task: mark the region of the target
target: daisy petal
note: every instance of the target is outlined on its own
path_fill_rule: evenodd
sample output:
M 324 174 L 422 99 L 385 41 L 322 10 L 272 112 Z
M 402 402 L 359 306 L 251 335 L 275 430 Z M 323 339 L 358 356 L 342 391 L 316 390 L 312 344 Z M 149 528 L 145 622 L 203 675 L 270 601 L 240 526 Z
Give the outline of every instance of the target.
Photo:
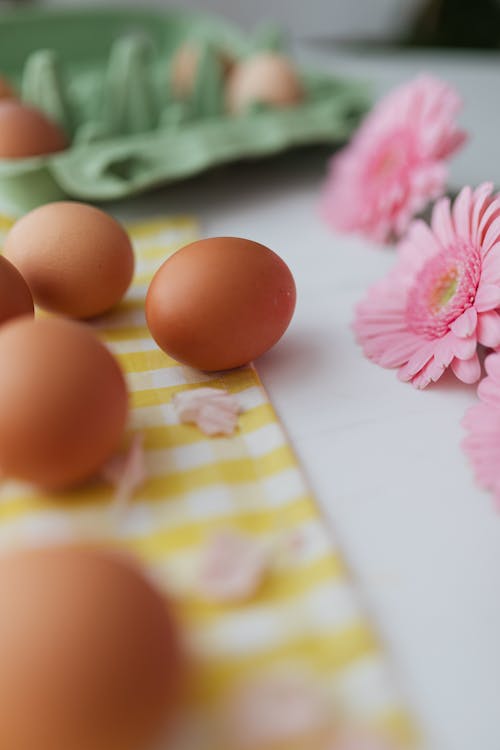
M 492 348 L 500 347 L 500 317 L 496 311 L 483 312 L 478 316 L 477 335 L 479 342 L 485 346 Z
M 422 370 L 422 369 L 429 361 L 433 355 L 433 351 L 434 347 L 432 342 L 427 342 L 421 346 L 419 350 L 410 358 L 406 365 L 400 368 L 398 374 L 399 379 L 405 381 L 409 380 Z
M 491 491 L 496 504 L 500 504 L 500 354 L 496 353 L 486 358 L 485 364 L 488 375 L 481 382 L 478 387 L 478 396 L 481 402 L 467 410 L 462 424 L 467 431 L 467 436 L 463 441 L 462 446 L 473 467 L 477 483 L 482 487 Z
M 480 284 L 477 294 L 476 293 L 475 306 L 476 310 L 480 313 L 494 309 L 500 306 L 500 287 L 492 284 Z
M 452 345 L 455 357 L 461 359 L 466 360 L 471 358 L 475 352 L 477 347 L 477 343 L 476 336 L 472 336 L 467 338 L 453 338 Z
M 490 196 L 493 190 L 493 184 L 490 182 L 486 182 L 479 186 L 474 192 L 474 205 L 472 213 L 471 226 L 471 237 L 473 242 L 478 242 L 480 221 L 491 200 Z
M 494 245 L 500 241 L 500 216 L 499 216 L 493 220 L 489 226 L 484 237 L 482 244 L 485 252 L 488 252 L 491 248 Z M 499 211 L 500 209 L 500 202 L 499 204 Z
M 459 236 L 466 238 L 470 238 L 471 232 L 472 193 L 470 187 L 466 186 L 461 191 L 454 202 L 452 212 L 455 229 L 455 233 Z
M 483 403 L 500 409 L 500 389 L 498 381 L 494 381 L 489 376 L 480 382 L 478 388 L 478 395 Z
M 470 307 L 458 318 L 452 323 L 451 328 L 453 334 L 461 338 L 465 338 L 471 336 L 476 329 L 477 319 L 477 312 L 475 307 Z
M 455 123 L 461 100 L 449 85 L 430 76 L 413 80 L 391 92 L 381 100 L 366 118 L 346 148 L 338 154 L 331 162 L 321 201 L 324 219 L 338 231 L 359 231 L 375 241 L 387 241 L 392 235 L 401 236 L 407 229 L 413 217 L 445 191 L 447 168 L 446 160 L 463 145 L 465 133 Z M 456 207 L 456 221 L 461 230 L 467 227 L 467 237 L 470 233 L 472 194 L 466 192 Z
M 485 360 L 485 368 L 487 372 L 490 377 L 496 379 L 500 384 L 500 355 L 496 353 L 491 353 Z
M 467 384 L 472 384 L 479 380 L 481 373 L 481 367 L 477 353 L 473 357 L 467 360 L 463 360 L 455 358 L 451 364 L 452 370 L 458 379 Z
M 450 205 L 450 201 L 448 197 L 444 197 L 435 204 L 432 215 L 431 225 L 433 231 L 438 238 L 442 246 L 446 247 L 454 243 L 455 239 L 455 235 L 453 223 L 451 218 Z

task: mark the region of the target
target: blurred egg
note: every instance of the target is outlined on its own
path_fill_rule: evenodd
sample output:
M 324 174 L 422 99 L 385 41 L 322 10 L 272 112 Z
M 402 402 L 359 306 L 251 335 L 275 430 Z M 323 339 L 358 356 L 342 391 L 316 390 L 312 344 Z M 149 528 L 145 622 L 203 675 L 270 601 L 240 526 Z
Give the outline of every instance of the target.
M 196 241 L 184 247 L 163 263 L 152 280 L 146 297 L 146 317 L 151 334 L 161 348 L 174 358 L 193 367 L 208 371 L 223 370 L 243 365 L 264 353 L 279 340 L 287 328 L 293 314 L 296 295 L 294 280 L 288 267 L 273 251 L 258 243 L 245 239 L 229 237 L 222 237 Z
M 190 42 L 186 42 L 177 49 L 172 61 L 170 75 L 170 80 L 172 91 L 175 97 L 180 99 L 187 98 L 192 94 L 194 88 L 199 65 L 200 51 L 199 47 L 195 44 Z M 227 76 L 234 62 L 232 57 L 225 52 L 219 52 L 218 57 L 223 70 L 223 75 Z
M 134 256 L 129 237 L 123 227 L 109 215 L 93 206 L 74 202 L 56 202 L 39 207 L 24 216 L 12 228 L 5 239 L 4 254 L 13 262 L 23 275 L 31 289 L 35 303 L 46 310 L 77 318 L 88 318 L 104 313 L 120 301 L 130 285 L 134 270 Z
M 78 483 L 93 475 L 117 448 L 123 433 L 128 411 L 128 396 L 124 377 L 118 364 L 109 351 L 85 325 L 64 319 L 49 318 L 35 319 L 24 317 L 5 323 L 0 330 L 0 474 L 27 481 L 48 489 L 64 488 Z
M 2 99 L 0 103 L 0 158 L 21 158 L 47 154 L 63 150 L 67 144 L 66 138 L 60 127 L 48 119 L 44 113 L 30 106 L 25 105 L 13 99 Z
M 33 315 L 34 311 L 33 300 L 30 290 L 24 279 L 17 269 L 4 257 L 0 255 L 0 325 L 10 319 L 22 315 Z
M 17 95 L 7 79 L 0 75 L 0 100 L 7 99 L 15 99 Z
M 166 601 L 147 579 L 135 562 L 122 554 L 97 548 L 56 546 L 21 550 L 0 556 L 0 600 L 3 606 L 0 627 L 0 748 L 8 750 L 147 750 L 172 723 L 179 698 L 183 673 L 183 660 L 174 622 Z
M 234 67 L 227 81 L 226 94 L 226 103 L 228 111 L 233 114 L 242 114 L 253 104 L 264 104 L 271 107 L 281 108 L 293 106 L 301 102 L 304 97 L 304 91 L 301 81 L 292 64 L 285 56 L 274 52 L 262 52 L 243 60 Z

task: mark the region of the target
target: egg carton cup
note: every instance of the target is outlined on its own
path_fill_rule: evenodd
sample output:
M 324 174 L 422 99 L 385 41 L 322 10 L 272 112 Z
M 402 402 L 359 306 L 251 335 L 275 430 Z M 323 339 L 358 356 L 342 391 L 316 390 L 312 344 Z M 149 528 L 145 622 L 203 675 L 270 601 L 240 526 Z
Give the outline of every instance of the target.
M 66 197 L 101 202 L 124 198 L 199 173 L 208 168 L 237 160 L 269 156 L 295 146 L 311 144 L 341 143 L 349 137 L 368 105 L 367 89 L 360 83 L 300 69 L 305 98 L 296 106 L 280 109 L 254 104 L 238 117 L 225 112 L 223 70 L 220 51 L 240 60 L 260 50 L 282 50 L 284 41 L 278 29 L 266 27 L 249 36 L 216 18 L 179 11 L 116 11 L 95 9 L 84 11 L 27 11 L 0 15 L 0 71 L 16 84 L 23 100 L 40 109 L 61 126 L 70 138 L 70 146 L 63 152 L 30 158 L 0 160 L 0 198 L 3 206 L 20 213 L 42 203 Z M 180 102 L 172 93 L 170 68 L 174 53 L 186 41 L 196 46 L 199 58 L 192 94 Z

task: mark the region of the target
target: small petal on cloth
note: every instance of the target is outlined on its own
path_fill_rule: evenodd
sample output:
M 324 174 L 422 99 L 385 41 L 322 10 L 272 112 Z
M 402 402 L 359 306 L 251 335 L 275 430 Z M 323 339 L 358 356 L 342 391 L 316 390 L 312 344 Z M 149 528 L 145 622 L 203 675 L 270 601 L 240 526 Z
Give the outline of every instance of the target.
M 468 433 L 462 444 L 464 450 L 472 465 L 475 474 L 476 480 L 481 487 L 491 492 L 500 511 L 500 353 L 493 353 L 486 358 L 485 365 L 488 376 L 482 380 L 478 388 L 479 403 L 468 409 L 463 420 L 463 425 Z
M 135 433 L 131 441 L 130 446 L 127 452 L 112 457 L 101 470 L 101 477 L 115 487 L 115 506 L 119 510 L 126 508 L 136 492 L 146 481 L 147 475 L 143 445 L 143 433 Z
M 427 242 L 422 220 L 414 222 L 398 247 L 396 263 L 387 276 L 370 288 L 356 310 L 353 330 L 367 357 L 383 367 L 398 369 L 398 378 L 418 388 L 424 388 L 439 379 L 450 365 L 458 379 L 469 384 L 477 381 L 482 373 L 477 355 L 478 343 L 493 348 L 500 347 L 500 315 L 497 310 L 500 303 L 500 226 L 490 222 L 488 231 L 497 231 L 492 248 L 488 249 L 481 242 L 479 223 L 484 221 L 487 213 L 494 216 L 500 208 L 500 197 L 492 194 L 492 184 L 486 183 L 473 192 L 468 186 L 462 190 L 453 205 L 448 199 L 441 199 L 434 207 L 431 226 L 426 231 L 434 238 Z
M 366 118 L 348 145 L 332 159 L 322 198 L 322 211 L 326 220 L 338 231 L 357 231 L 378 242 L 386 242 L 392 235 L 401 236 L 407 229 L 413 217 L 424 209 L 428 203 L 443 194 L 447 177 L 447 161 L 464 143 L 466 136 L 458 127 L 456 120 L 462 102 L 453 88 L 441 80 L 428 75 L 422 75 L 393 90 L 379 102 Z M 469 219 L 463 208 L 472 204 L 472 195 L 464 195 L 457 209 L 457 223 L 460 231 L 466 230 Z M 440 224 L 439 237 L 450 237 L 454 228 L 441 222 L 439 214 L 436 221 Z
M 258 593 L 270 566 L 270 554 L 263 544 L 249 536 L 230 530 L 216 532 L 208 541 L 201 554 L 199 576 L 197 588 L 200 595 L 207 600 L 218 603 L 236 603 L 249 600 Z
M 299 670 L 283 669 L 258 677 L 237 689 L 227 708 L 227 720 L 232 749 L 238 750 L 271 750 L 275 748 L 295 750 L 308 750 L 325 746 L 333 718 L 333 713 L 322 691 L 309 675 Z
M 208 436 L 223 435 L 232 435 L 237 427 L 238 416 L 242 410 L 236 397 L 225 390 L 216 388 L 204 387 L 202 388 L 185 390 L 175 394 L 172 399 L 173 406 L 180 421 L 184 423 L 195 423 L 202 432 Z

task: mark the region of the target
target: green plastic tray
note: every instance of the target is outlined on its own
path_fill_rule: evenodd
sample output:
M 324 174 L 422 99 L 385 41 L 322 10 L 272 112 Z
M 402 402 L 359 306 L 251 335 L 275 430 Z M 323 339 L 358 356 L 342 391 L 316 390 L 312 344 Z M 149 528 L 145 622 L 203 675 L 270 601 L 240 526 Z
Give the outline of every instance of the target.
M 342 142 L 349 136 L 368 104 L 365 87 L 359 83 L 301 70 L 306 96 L 300 106 L 283 110 L 254 106 L 238 118 L 224 114 L 222 76 L 217 50 L 223 49 L 240 58 L 260 49 L 279 48 L 283 42 L 277 29 L 263 28 L 250 37 L 217 18 L 180 11 L 118 11 L 97 9 L 73 11 L 24 11 L 0 15 L 0 70 L 18 86 L 23 99 L 45 111 L 53 119 L 61 124 L 71 137 L 71 147 L 58 154 L 17 160 L 0 160 L 0 198 L 18 212 L 64 196 L 100 202 L 136 194 L 156 186 L 195 174 L 207 168 L 237 159 L 266 156 L 296 145 Z M 186 40 L 196 41 L 203 57 L 190 101 L 181 103 L 172 97 L 169 82 L 169 64 L 176 49 Z

